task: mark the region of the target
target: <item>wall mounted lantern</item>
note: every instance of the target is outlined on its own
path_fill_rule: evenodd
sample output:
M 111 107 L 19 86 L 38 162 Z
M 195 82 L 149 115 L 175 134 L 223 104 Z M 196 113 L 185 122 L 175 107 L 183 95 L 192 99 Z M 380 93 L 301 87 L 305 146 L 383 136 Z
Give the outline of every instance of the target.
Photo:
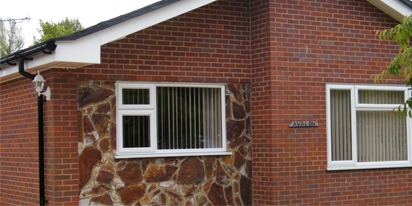
M 45 96 L 46 100 L 50 100 L 51 98 L 51 94 L 50 87 L 46 87 L 48 88 L 44 91 L 43 92 L 45 82 L 46 82 L 43 77 L 43 76 L 38 73 L 34 78 L 32 82 L 33 82 L 35 89 L 39 97 L 42 95 Z

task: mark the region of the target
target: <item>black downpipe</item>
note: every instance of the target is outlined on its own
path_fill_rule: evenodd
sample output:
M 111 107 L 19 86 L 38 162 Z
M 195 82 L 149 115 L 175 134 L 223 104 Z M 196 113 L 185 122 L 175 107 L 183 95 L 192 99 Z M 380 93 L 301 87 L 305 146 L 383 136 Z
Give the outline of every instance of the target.
M 41 206 L 45 206 L 47 202 L 46 203 L 45 190 L 45 183 L 44 154 L 44 137 L 43 116 L 43 108 L 44 100 L 43 95 L 38 95 L 38 136 L 39 134 L 38 142 L 39 148 L 38 146 L 39 158 L 39 188 L 40 204 Z
M 32 80 L 34 80 L 35 76 L 35 75 L 32 74 L 25 71 L 24 66 L 24 61 L 26 61 L 22 58 L 17 61 L 19 61 L 18 70 L 19 68 L 19 73 L 23 76 Z
M 43 95 L 38 95 L 38 142 L 39 164 L 39 203 L 41 206 L 45 206 L 47 202 L 46 200 L 45 193 L 45 185 L 44 154 L 44 134 L 43 115 L 44 99 Z M 18 62 L 19 62 L 19 73 L 23 76 L 32 80 L 34 79 L 35 75 L 29 73 L 24 70 L 24 63 L 25 59 L 21 58 Z

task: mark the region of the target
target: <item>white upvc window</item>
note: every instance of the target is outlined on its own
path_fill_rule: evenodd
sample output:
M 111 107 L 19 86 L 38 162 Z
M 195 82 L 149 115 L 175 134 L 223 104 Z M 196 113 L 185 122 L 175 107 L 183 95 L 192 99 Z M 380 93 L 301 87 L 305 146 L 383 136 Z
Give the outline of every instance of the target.
M 192 84 L 148 83 L 126 82 L 118 82 L 116 85 L 116 94 L 117 100 L 116 104 L 117 112 L 116 116 L 117 144 L 116 158 L 166 157 L 175 156 L 230 155 L 226 147 L 225 85 L 221 84 Z
M 404 116 L 400 117 L 397 113 L 397 108 L 405 102 L 409 97 L 408 88 L 401 86 L 375 85 L 326 84 L 327 100 L 327 138 L 328 170 L 367 169 L 380 168 L 408 167 L 412 166 L 411 137 L 411 122 L 410 118 Z

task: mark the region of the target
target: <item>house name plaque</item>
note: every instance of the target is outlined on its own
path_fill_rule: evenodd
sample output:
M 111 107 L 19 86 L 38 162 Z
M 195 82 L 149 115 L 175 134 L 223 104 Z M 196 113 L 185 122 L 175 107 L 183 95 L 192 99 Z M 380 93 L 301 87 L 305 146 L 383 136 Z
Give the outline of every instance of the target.
M 315 121 L 294 121 L 289 124 L 289 128 L 300 128 L 313 127 L 317 127 L 319 126 L 317 122 Z

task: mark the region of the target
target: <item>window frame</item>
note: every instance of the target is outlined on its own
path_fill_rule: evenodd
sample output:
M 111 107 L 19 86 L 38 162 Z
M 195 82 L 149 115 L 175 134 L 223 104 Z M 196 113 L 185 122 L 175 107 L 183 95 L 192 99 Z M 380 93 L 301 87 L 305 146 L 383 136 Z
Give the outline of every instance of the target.
M 371 85 L 349 84 L 326 84 L 326 107 L 327 123 L 326 127 L 327 131 L 327 170 L 340 170 L 363 169 L 391 168 L 404 167 L 412 167 L 411 126 L 411 118 L 406 118 L 407 151 L 407 161 L 392 161 L 370 162 L 358 162 L 357 145 L 357 111 L 391 111 L 399 106 L 401 104 L 369 104 L 359 103 L 359 90 L 393 91 L 403 91 L 405 100 L 410 98 L 410 92 L 408 92 L 408 88 L 404 86 L 394 85 Z M 332 155 L 331 112 L 331 90 L 346 90 L 350 91 L 351 103 L 351 124 L 352 160 L 340 161 L 332 161 Z
M 115 158 L 119 159 L 126 158 L 164 157 L 195 156 L 224 155 L 231 155 L 231 152 L 227 150 L 226 121 L 226 100 L 225 95 L 226 85 L 215 83 L 211 84 L 205 83 L 153 83 L 131 82 L 124 82 L 120 81 L 115 83 L 116 99 L 116 149 Z M 221 134 L 222 148 L 187 149 L 167 149 L 162 150 L 157 148 L 158 147 L 157 143 L 158 139 L 157 134 L 157 116 L 156 105 L 157 87 L 184 87 L 189 88 L 193 87 L 202 88 L 216 88 L 220 89 L 221 103 L 220 102 L 221 110 Z M 123 148 L 123 116 L 130 115 L 128 114 L 150 116 L 150 147 L 144 148 Z M 123 98 L 123 89 L 149 89 L 149 104 L 145 105 L 137 105 L 123 104 L 122 100 Z

